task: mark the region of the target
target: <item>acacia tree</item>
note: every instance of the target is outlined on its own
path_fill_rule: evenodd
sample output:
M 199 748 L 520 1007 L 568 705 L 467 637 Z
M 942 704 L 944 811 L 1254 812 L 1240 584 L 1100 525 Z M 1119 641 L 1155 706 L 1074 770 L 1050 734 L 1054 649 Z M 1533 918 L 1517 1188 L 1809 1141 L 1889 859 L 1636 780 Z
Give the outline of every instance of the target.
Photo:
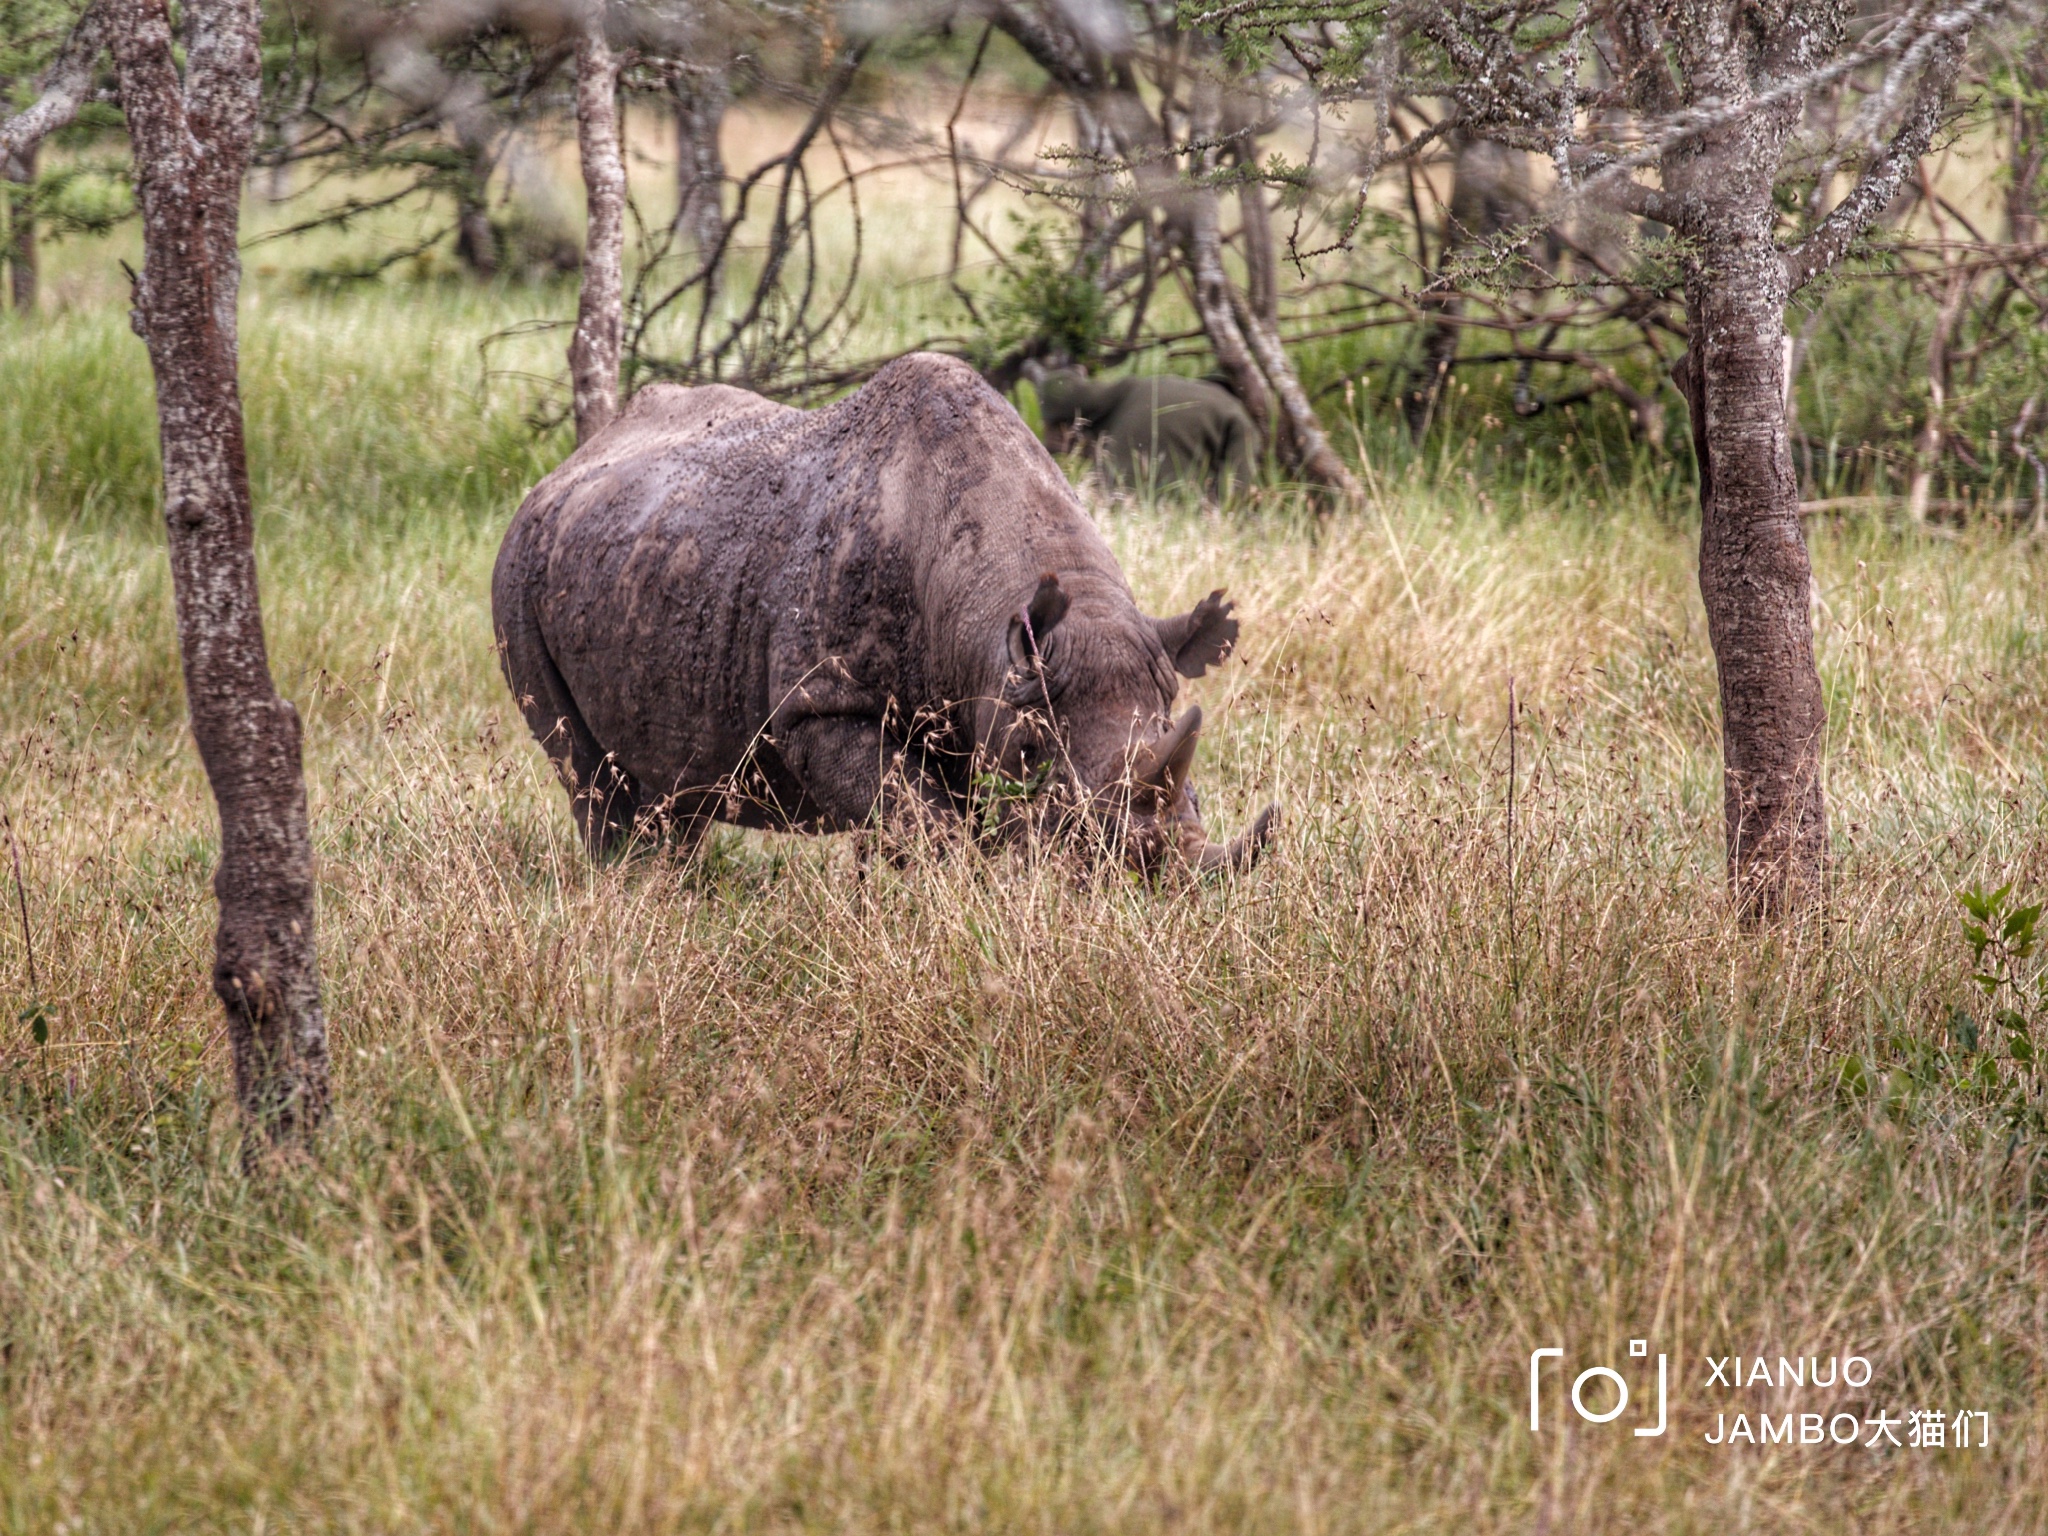
M 315 950 L 313 865 L 304 794 L 299 716 L 271 682 L 260 611 L 237 369 L 238 220 L 259 95 L 258 0 L 185 0 L 176 39 L 165 0 L 98 0 L 73 29 L 38 103 L 0 129 L 0 146 L 31 143 L 70 120 L 88 94 L 101 47 L 110 50 L 130 142 L 144 235 L 144 264 L 134 283 L 132 323 L 147 346 L 156 383 L 168 537 L 182 666 L 192 729 L 221 817 L 221 861 L 214 879 L 219 915 L 212 982 L 227 1015 L 239 1104 L 257 1135 L 279 1144 L 304 1140 L 323 1118 L 329 1094 L 327 1050 Z
M 1700 580 L 1718 672 L 1723 734 L 1726 854 L 1732 890 L 1746 915 L 1768 917 L 1821 891 L 1827 854 L 1822 758 L 1825 714 L 1809 612 L 1811 581 L 1787 425 L 1786 306 L 1794 294 L 1833 267 L 1894 199 L 1938 127 L 1972 27 L 1994 0 L 1945 5 L 1893 0 L 1858 14 L 1847 0 L 1782 0 L 1754 7 L 1725 0 L 1529 0 L 1497 6 L 1468 0 L 1281 0 L 1240 0 L 1198 19 L 1295 59 L 1330 98 L 1369 102 L 1372 140 L 1358 151 L 1369 171 L 1385 158 L 1386 100 L 1406 89 L 1446 103 L 1432 134 L 1458 133 L 1546 156 L 1556 173 L 1555 220 L 1594 206 L 1665 226 L 1683 285 L 1687 347 L 1674 372 L 1690 413 L 1702 512 Z M 1860 99 L 1846 122 L 1805 115 L 1806 104 L 1840 87 Z

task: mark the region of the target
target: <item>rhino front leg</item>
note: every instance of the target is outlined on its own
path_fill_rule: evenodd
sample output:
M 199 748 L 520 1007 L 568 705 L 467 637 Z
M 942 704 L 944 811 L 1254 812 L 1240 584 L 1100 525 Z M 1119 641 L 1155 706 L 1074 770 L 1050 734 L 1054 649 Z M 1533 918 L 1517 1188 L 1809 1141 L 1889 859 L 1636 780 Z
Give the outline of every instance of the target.
M 948 792 L 905 749 L 904 743 L 873 717 L 811 715 L 780 728 L 774 737 L 784 763 L 801 784 L 807 800 L 818 816 L 821 831 L 856 830 L 878 822 L 892 859 L 901 863 L 901 853 L 925 838 L 945 834 L 960 826 L 961 817 Z

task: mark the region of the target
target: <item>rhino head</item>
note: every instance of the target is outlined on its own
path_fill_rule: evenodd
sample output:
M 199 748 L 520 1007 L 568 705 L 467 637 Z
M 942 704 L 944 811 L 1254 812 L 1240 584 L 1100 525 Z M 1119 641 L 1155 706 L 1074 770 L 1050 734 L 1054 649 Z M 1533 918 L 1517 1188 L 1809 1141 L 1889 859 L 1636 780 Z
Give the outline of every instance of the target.
M 1230 653 L 1240 627 L 1220 589 L 1184 615 L 1156 620 L 1137 612 L 1128 599 L 1076 603 L 1056 574 L 1047 573 L 1007 623 L 1008 672 L 1000 699 L 989 701 L 977 721 L 977 757 L 1004 782 L 1033 788 L 1029 809 L 1011 808 L 1040 826 L 1085 824 L 1103 849 L 1140 873 L 1151 874 L 1179 861 L 1199 872 L 1250 869 L 1277 825 L 1277 808 L 1269 805 L 1246 831 L 1225 845 L 1207 838 L 1191 773 L 1203 719 L 1198 705 L 1172 716 L 1179 677 L 1197 678 Z

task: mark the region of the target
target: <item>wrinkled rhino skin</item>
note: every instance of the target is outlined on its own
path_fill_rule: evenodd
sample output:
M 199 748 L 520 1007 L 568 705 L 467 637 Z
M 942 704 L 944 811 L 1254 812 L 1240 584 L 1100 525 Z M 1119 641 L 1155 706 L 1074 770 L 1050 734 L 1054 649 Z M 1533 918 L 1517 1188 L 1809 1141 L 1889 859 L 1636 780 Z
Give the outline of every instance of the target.
M 898 813 L 954 825 L 971 809 L 977 772 L 995 768 L 1020 779 L 1053 763 L 1085 804 L 1123 793 L 1119 820 L 1128 852 L 1176 843 L 1200 861 L 1196 798 L 1185 774 L 1194 734 L 1169 720 L 1179 670 L 1193 677 L 1228 651 L 1238 628 L 1219 592 L 1186 616 L 1158 621 L 1142 615 L 1114 558 L 1055 464 L 1006 402 L 958 360 L 919 354 L 892 363 L 856 394 L 815 412 L 793 409 L 734 388 L 655 385 L 532 490 L 509 527 L 493 577 L 493 613 L 504 672 L 528 722 L 562 777 L 593 853 L 657 831 L 687 847 L 714 821 L 810 833 L 852 829 Z

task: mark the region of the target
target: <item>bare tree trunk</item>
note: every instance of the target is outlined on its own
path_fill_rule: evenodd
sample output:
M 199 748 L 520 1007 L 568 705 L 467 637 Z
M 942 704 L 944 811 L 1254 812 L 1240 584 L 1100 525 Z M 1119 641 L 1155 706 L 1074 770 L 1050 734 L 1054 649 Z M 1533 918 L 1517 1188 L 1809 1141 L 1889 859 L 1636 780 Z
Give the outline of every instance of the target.
M 1704 238 L 1686 284 L 1691 349 L 1680 362 L 1678 382 L 1687 400 L 1699 470 L 1702 513 L 1700 580 L 1717 667 L 1723 721 L 1725 838 L 1730 883 L 1745 916 L 1772 917 L 1819 893 L 1826 872 L 1826 828 L 1821 761 L 1826 716 L 1810 625 L 1811 569 L 1798 517 L 1798 494 L 1785 415 L 1783 309 L 1788 295 L 1784 263 L 1771 242 L 1767 195 L 1739 202 L 1717 223 L 1722 239 Z
M 1526 155 L 1498 144 L 1460 133 L 1452 135 L 1453 155 L 1441 237 L 1433 268 L 1435 278 L 1447 286 L 1423 293 L 1418 306 L 1428 316 L 1414 386 L 1404 397 L 1405 414 L 1412 437 L 1419 443 L 1436 417 L 1460 347 L 1462 302 L 1453 263 L 1470 246 L 1489 242 L 1531 219 L 1538 207 Z M 1528 399 L 1526 363 L 1518 376 L 1516 399 L 1517 414 L 1529 414 L 1544 407 Z M 1411 196 L 1419 246 L 1422 242 L 1420 202 Z M 1608 369 L 1601 383 L 1619 379 Z M 1626 402 L 1635 410 L 1641 397 Z
M 1413 386 L 1404 394 L 1404 414 L 1411 437 L 1418 446 L 1426 437 L 1458 351 L 1461 329 L 1457 322 L 1463 305 L 1456 292 L 1424 292 L 1417 306 L 1431 317 L 1424 332 L 1422 351 Z
M 496 276 L 500 267 L 499 240 L 488 213 L 488 187 L 492 161 L 488 150 L 472 148 L 470 172 L 457 199 L 456 254 L 475 276 L 486 279 Z
M 626 180 L 619 138 L 617 91 L 620 64 L 604 33 L 602 5 L 594 4 L 584 23 L 577 50 L 577 114 L 580 157 L 589 214 L 577 321 L 569 352 L 577 440 L 580 445 L 605 426 L 617 412 L 623 307 L 622 261 Z
M 11 303 L 16 314 L 27 316 L 36 313 L 38 299 L 39 259 L 32 194 L 37 172 L 38 147 L 33 145 L 18 153 L 4 158 L 5 181 L 24 189 L 12 206 L 9 255 Z
M 456 254 L 475 276 L 488 279 L 501 269 L 500 241 L 488 215 L 489 184 L 498 159 L 503 135 L 488 98 L 473 79 L 449 75 L 400 14 L 368 6 L 352 11 L 334 7 L 331 14 L 342 22 L 342 39 L 364 51 L 372 80 L 416 111 L 429 112 L 453 133 L 467 164 L 457 189 Z
M 1362 487 L 1330 444 L 1290 358 L 1286 354 L 1276 328 L 1248 309 L 1240 318 L 1247 341 L 1276 398 L 1295 459 L 1306 478 L 1355 502 L 1363 499 Z
M 1237 144 L 1236 159 L 1246 178 L 1238 187 L 1242 243 L 1247 276 L 1247 302 L 1253 316 L 1267 326 L 1278 328 L 1278 259 L 1264 187 L 1257 177 L 1257 147 L 1248 135 Z
M 1914 524 L 1924 523 L 1930 506 L 1932 492 L 1946 442 L 1947 405 L 1951 375 L 1951 342 L 1968 287 L 1966 275 L 1957 270 L 1957 262 L 1944 252 L 1944 266 L 1949 269 L 1944 278 L 1943 294 L 1929 338 L 1926 364 L 1929 393 L 1927 414 L 1915 441 L 1915 469 L 1909 485 L 1908 516 Z
M 1181 272 L 1216 362 L 1255 424 L 1308 479 L 1356 498 L 1358 483 L 1327 443 L 1269 311 L 1277 307 L 1277 284 L 1265 286 L 1274 270 L 1270 227 L 1248 273 L 1256 293 L 1249 301 L 1235 289 L 1223 261 L 1220 198 L 1213 182 L 1226 141 L 1243 164 L 1255 163 L 1256 139 L 1248 130 L 1225 124 L 1230 89 L 1217 74 L 1176 72 L 1154 108 L 1140 89 L 1129 35 L 1114 45 L 1084 36 L 1057 8 L 1042 13 L 1015 0 L 991 0 L 989 18 L 1039 64 L 1073 103 L 1084 142 L 1094 128 L 1100 141 L 1089 146 L 1106 171 L 1112 158 L 1126 163 L 1140 210 L 1161 212 L 1184 261 Z M 1253 182 L 1242 205 L 1248 229 L 1268 223 L 1262 192 Z M 1081 221 L 1084 243 L 1111 220 L 1098 218 L 1094 196 L 1085 201 Z M 1183 177 L 1179 157 L 1193 145 L 1193 163 Z M 1204 57 L 1215 52 L 1212 38 L 1195 46 Z
M 1913 524 L 1925 523 L 1940 462 L 1946 443 L 1947 410 L 1952 372 L 1952 346 L 1955 330 L 1971 286 L 1971 276 L 1954 252 L 1948 248 L 1949 232 L 1930 177 L 1923 162 L 1918 169 L 1923 203 L 1934 223 L 1937 236 L 1943 243 L 1941 257 L 1944 273 L 1941 297 L 1928 343 L 1926 367 L 1929 391 L 1928 411 L 1915 443 L 1915 470 L 1909 485 L 1908 514 Z
M 221 817 L 221 862 L 214 881 L 220 910 L 212 984 L 227 1013 L 239 1102 L 249 1123 L 274 1143 L 304 1141 L 324 1116 L 329 1094 L 328 1060 L 315 950 L 313 861 L 307 822 L 298 713 L 273 689 L 261 620 L 237 372 L 238 212 L 259 100 L 259 16 L 256 0 L 185 0 L 185 80 L 179 79 L 165 0 L 112 0 L 109 32 L 133 154 L 145 245 L 144 267 L 134 286 L 133 324 L 147 345 L 157 388 L 167 527 L 184 678 L 192 729 Z
M 2008 243 L 2025 246 L 2039 240 L 2044 172 L 2048 172 L 2048 25 L 2038 21 L 2011 61 L 2012 83 L 2006 90 L 2008 167 L 2004 199 Z
M 723 191 L 726 175 L 720 140 L 723 122 L 730 98 L 730 87 L 722 71 L 682 74 L 674 87 L 677 146 L 677 177 L 678 207 L 674 225 L 677 235 L 688 241 L 701 262 L 718 249 L 724 233 Z
M 1362 488 L 1329 443 L 1280 339 L 1278 324 L 1278 256 L 1263 184 L 1256 179 L 1256 143 L 1248 135 L 1239 141 L 1236 158 L 1248 175 L 1238 191 L 1248 286 L 1238 320 L 1247 344 L 1271 388 L 1298 463 L 1309 478 L 1355 501 L 1362 498 Z
M 1260 430 L 1273 436 L 1306 478 L 1355 501 L 1363 496 L 1357 480 L 1330 445 L 1275 327 L 1264 322 L 1230 281 L 1223 263 L 1217 194 L 1207 187 L 1198 187 L 1185 194 L 1182 242 L 1189 266 L 1198 315 L 1223 372 Z
M 1181 234 L 1198 315 L 1219 365 L 1250 416 L 1263 433 L 1272 434 L 1275 422 L 1271 391 L 1246 339 L 1232 304 L 1233 293 L 1223 261 L 1217 195 L 1209 188 L 1197 188 L 1187 193 Z
M 1412 439 L 1419 446 L 1425 439 L 1460 346 L 1462 300 L 1454 288 L 1435 289 L 1433 285 L 1422 293 L 1418 306 L 1430 318 L 1424 329 L 1420 359 L 1412 385 L 1403 395 L 1404 416 Z M 1472 199 L 1471 177 L 1466 174 L 1470 145 L 1462 136 L 1453 136 L 1458 149 L 1452 160 L 1450 196 L 1443 205 L 1445 217 L 1434 264 L 1429 259 L 1425 218 L 1415 187 L 1418 176 L 1412 163 L 1406 168 L 1409 204 L 1414 222 L 1419 270 L 1440 280 L 1448 276 L 1451 259 L 1468 237 L 1469 223 L 1460 213 Z
M 271 203 L 282 203 L 289 199 L 293 190 L 293 167 L 289 157 L 307 128 L 308 120 L 300 115 L 293 115 L 284 121 L 278 134 L 277 159 L 269 166 L 267 175 L 264 179 L 264 195 Z
M 1294 457 L 1306 477 L 1354 501 L 1362 498 L 1362 488 L 1327 438 L 1281 340 L 1278 327 L 1278 259 L 1264 188 L 1255 178 L 1247 178 L 1238 189 L 1247 286 L 1236 317 L 1246 343 L 1272 393 Z M 1256 148 L 1247 135 L 1238 145 L 1237 162 L 1248 172 L 1256 171 Z

